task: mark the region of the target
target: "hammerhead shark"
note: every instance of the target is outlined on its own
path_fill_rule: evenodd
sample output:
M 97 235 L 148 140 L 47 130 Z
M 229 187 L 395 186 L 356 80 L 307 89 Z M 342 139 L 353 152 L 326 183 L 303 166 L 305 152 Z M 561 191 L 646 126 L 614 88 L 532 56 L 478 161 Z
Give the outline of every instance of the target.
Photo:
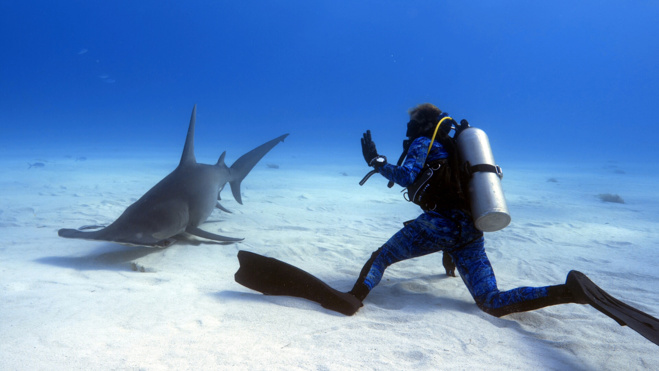
M 196 111 L 196 104 L 192 112 L 184 148 L 179 165 L 168 175 L 124 211 L 118 219 L 108 226 L 84 226 L 77 229 L 60 229 L 57 234 L 61 237 L 114 242 L 126 245 L 164 248 L 170 246 L 178 241 L 177 236 L 185 232 L 198 237 L 221 242 L 236 242 L 244 239 L 221 236 L 200 229 L 199 225 L 205 222 L 215 208 L 227 211 L 219 203 L 221 191 L 228 182 L 234 198 L 238 203 L 242 204 L 240 189 L 241 182 L 264 155 L 289 135 L 285 134 L 267 142 L 240 157 L 229 168 L 224 161 L 226 151 L 222 153 L 215 165 L 197 163 L 194 152 L 194 138 Z

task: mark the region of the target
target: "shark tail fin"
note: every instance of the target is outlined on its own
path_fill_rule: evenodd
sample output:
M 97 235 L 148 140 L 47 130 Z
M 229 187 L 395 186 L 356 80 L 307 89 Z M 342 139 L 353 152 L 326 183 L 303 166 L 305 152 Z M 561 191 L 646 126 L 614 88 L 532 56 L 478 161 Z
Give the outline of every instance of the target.
M 231 174 L 231 179 L 229 182 L 234 199 L 239 203 L 242 204 L 240 186 L 242 181 L 253 168 L 274 146 L 283 141 L 290 134 L 285 134 L 263 144 L 240 157 L 234 162 L 230 168 Z
M 187 164 L 192 164 L 196 163 L 196 160 L 194 152 L 194 138 L 196 115 L 196 103 L 193 108 L 190 121 L 185 143 L 179 166 Z

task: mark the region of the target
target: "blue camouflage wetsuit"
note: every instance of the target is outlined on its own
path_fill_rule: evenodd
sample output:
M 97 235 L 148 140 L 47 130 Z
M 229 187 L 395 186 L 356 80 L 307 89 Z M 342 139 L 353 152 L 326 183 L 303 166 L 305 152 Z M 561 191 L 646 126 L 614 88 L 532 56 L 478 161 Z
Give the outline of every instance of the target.
M 522 287 L 507 291 L 499 291 L 493 270 L 484 249 L 483 233 L 477 229 L 469 213 L 459 209 L 438 209 L 434 211 L 426 211 L 395 234 L 378 250 L 373 255 L 362 272 L 363 283 L 368 287 L 369 291 L 379 283 L 386 268 L 393 263 L 441 251 L 451 256 L 459 273 L 477 304 L 482 310 L 496 316 L 524 310 L 525 304 L 548 296 L 548 287 Z M 431 139 L 424 137 L 420 137 L 411 142 L 406 159 L 402 166 L 387 164 L 377 169 L 384 177 L 404 187 L 413 183 L 426 161 L 432 161 L 448 157 L 448 154 L 441 144 L 435 141 L 429 154 L 427 154 Z

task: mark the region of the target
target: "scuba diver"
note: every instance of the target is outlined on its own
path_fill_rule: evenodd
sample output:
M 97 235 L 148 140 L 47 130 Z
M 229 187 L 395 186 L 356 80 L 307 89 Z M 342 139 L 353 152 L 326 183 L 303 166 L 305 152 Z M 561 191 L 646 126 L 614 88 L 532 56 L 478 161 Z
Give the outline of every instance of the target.
M 403 152 L 396 166 L 388 163 L 386 157 L 378 153 L 369 130 L 361 138 L 363 156 L 367 164 L 374 168 L 359 184 L 364 184 L 371 175 L 378 173 L 390 181 L 390 187 L 395 183 L 407 188 L 407 199 L 421 206 L 423 213 L 408 223 L 373 253 L 363 267 L 352 289 L 348 292 L 338 291 L 307 272 L 276 259 L 245 251 L 238 251 L 240 268 L 235 275 L 235 280 L 244 286 L 268 295 L 283 295 L 300 297 L 317 302 L 325 308 L 350 316 L 357 312 L 368 295 L 380 282 L 387 267 L 401 261 L 441 251 L 444 255 L 443 262 L 447 275 L 454 276 L 457 270 L 479 308 L 488 314 L 499 317 L 513 313 L 534 310 L 553 305 L 570 303 L 589 304 L 622 325 L 626 325 L 659 346 L 659 320 L 614 298 L 596 285 L 583 272 L 569 271 L 565 284 L 537 287 L 521 287 L 505 291 L 499 291 L 493 270 L 485 251 L 483 232 L 503 229 L 510 221 L 499 181 L 502 176 L 501 169 L 495 165 L 486 135 L 463 120 L 460 125 L 434 105 L 427 103 L 411 108 Z M 453 138 L 448 134 L 455 129 Z
M 438 164 L 443 173 L 437 170 L 439 181 L 430 183 L 425 200 L 419 203 L 423 210 L 422 214 L 414 220 L 409 222 L 374 253 L 364 266 L 350 293 L 363 302 L 367 295 L 380 281 L 386 268 L 394 263 L 440 251 L 445 252 L 443 262 L 448 275 L 455 276 L 453 269 L 457 269 L 479 308 L 488 313 L 498 317 L 512 313 L 537 309 L 555 304 L 574 303 L 586 304 L 585 300 L 570 290 L 567 284 L 539 287 L 522 287 L 507 291 L 499 291 L 493 270 L 485 251 L 483 232 L 477 228 L 472 217 L 468 195 L 460 181 L 459 167 L 455 145 L 447 135 L 448 129 L 458 126 L 448 115 L 432 104 L 426 103 L 409 110 L 410 120 L 407 125 L 407 138 L 401 158 L 405 161 L 397 166 L 387 163 L 386 158 L 378 154 L 370 132 L 366 132 L 361 140 L 363 154 L 367 164 L 390 181 L 409 189 L 428 165 Z M 438 123 L 444 119 L 447 129 L 438 128 Z

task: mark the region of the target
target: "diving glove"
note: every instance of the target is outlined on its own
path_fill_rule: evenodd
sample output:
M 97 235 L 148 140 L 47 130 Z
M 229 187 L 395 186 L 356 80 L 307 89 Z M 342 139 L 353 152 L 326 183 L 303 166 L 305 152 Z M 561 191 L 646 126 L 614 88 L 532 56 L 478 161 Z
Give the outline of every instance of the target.
M 375 144 L 372 140 L 371 133 L 368 129 L 363 135 L 361 139 L 362 150 L 364 158 L 367 164 L 377 169 L 387 163 L 385 156 L 378 155 L 377 150 Z

